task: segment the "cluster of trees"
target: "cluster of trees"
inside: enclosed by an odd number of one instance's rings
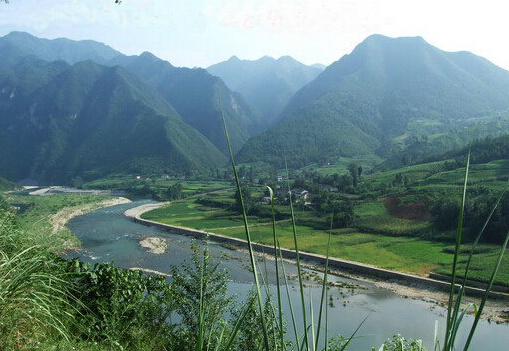
[[[319,216],[326,216],[329,224],[332,215],[333,227],[336,228],[344,228],[349,226],[353,223],[355,216],[352,205],[348,199],[342,199],[340,195],[338,194],[325,191],[322,191],[310,197],[316,211]]]
[[[465,205],[465,210],[464,223],[466,228],[465,237],[468,240],[473,240],[478,234],[484,225],[490,214],[497,200],[495,196],[488,194],[469,199]],[[493,214],[481,238],[481,241],[491,243],[502,243],[509,229],[509,218],[507,215],[509,212],[509,194],[506,193],[501,200]],[[452,230],[457,227],[461,204],[459,200],[448,197],[435,199],[431,206],[431,212],[434,219],[435,227],[439,230]],[[484,193],[481,188],[481,193]]]
[[[328,187],[337,188],[337,192],[348,193],[355,193],[356,191],[354,184],[354,179],[350,173],[340,174],[336,173],[331,175],[321,175],[315,171],[313,172],[304,172],[302,177],[296,178],[292,186],[294,188],[304,188],[313,193],[319,192],[325,188],[323,187]],[[357,187],[359,177],[357,177]]]

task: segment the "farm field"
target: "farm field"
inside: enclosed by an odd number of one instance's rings
[[[387,213],[381,202],[375,202],[359,206],[356,210],[358,216],[357,223],[366,223],[372,227],[370,232],[353,228],[333,229],[331,243],[331,256],[378,266],[384,268],[422,275],[434,271],[445,274],[449,272],[453,256],[450,242],[435,241],[404,235],[406,230],[424,230],[429,227],[429,223],[396,218]],[[241,217],[235,213],[225,209],[199,205],[194,198],[175,202],[167,206],[145,213],[143,218],[169,224],[199,229],[243,239],[245,235]],[[299,250],[325,255],[328,231],[313,228],[309,226],[297,225]],[[484,245],[481,253],[475,257],[472,269],[472,278],[483,280],[488,279],[496,259],[499,247],[495,245]],[[272,245],[272,226],[268,219],[251,216],[249,220],[252,241]],[[286,248],[294,249],[292,225],[289,219],[278,221],[276,228],[281,245]],[[509,257],[505,256],[496,281],[498,284],[509,285]],[[382,211],[386,212],[380,218],[387,220],[386,226],[400,235],[389,235],[376,232],[377,223],[374,218]],[[312,217],[310,213],[296,211],[297,223],[301,218]],[[460,260],[460,268],[464,266],[466,257]]]

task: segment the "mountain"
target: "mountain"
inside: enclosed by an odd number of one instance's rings
[[[446,137],[450,133],[461,129],[472,132],[470,137],[483,137],[475,132],[500,133],[500,123],[506,125],[509,102],[509,72],[470,52],[445,52],[429,44],[420,37],[391,38],[375,34],[362,42],[350,53],[326,68],[316,79],[306,85],[295,94],[282,112],[280,121],[268,131],[250,140],[237,155],[239,161],[246,162],[258,160],[281,163],[285,155],[294,167],[317,161],[330,161],[339,156],[377,155],[386,158],[403,148],[415,138],[425,136],[432,140]]]
[[[277,59],[265,56],[255,61],[245,60],[241,60],[234,56],[228,60],[208,67],[207,71],[216,76],[220,77],[231,90],[238,92],[252,105],[260,111],[263,117],[265,126],[268,127],[274,123],[278,116],[294,94],[306,84],[316,78],[323,68],[307,66],[297,61],[289,56],[284,56]]]
[[[19,94],[13,96],[12,86],[0,86],[0,174],[14,180],[33,178],[48,183],[67,183],[74,177],[80,176],[86,179],[91,179],[115,172],[144,173],[151,172],[174,173],[214,167],[225,162],[226,158],[201,134],[183,121],[176,110],[158,93],[139,78],[123,68],[102,66],[91,61],[84,61],[71,65],[64,63],[44,63],[34,58],[19,62],[25,68],[19,69],[14,65],[13,73],[3,81],[15,82],[21,86]],[[23,75],[27,72],[37,72],[41,78],[27,81]],[[32,80],[40,83],[32,84]]]
[[[260,133],[263,127],[260,114],[247,104],[240,95],[229,90],[222,80],[211,75],[202,69],[193,69],[174,67],[169,62],[162,60],[147,52],[137,56],[127,56],[115,50],[104,44],[89,40],[76,41],[63,38],[50,40],[38,38],[27,33],[21,32],[13,32],[0,38],[0,58],[4,64],[0,68],[0,81],[8,75],[12,74],[11,67],[18,64],[20,59],[30,56],[45,61],[63,61],[69,64],[73,64],[80,61],[88,60],[108,66],[120,65],[138,76],[161,94],[169,104],[173,105],[182,118],[183,121],[203,134],[219,149],[226,155],[227,151],[221,112],[223,109],[234,150],[238,151],[245,142],[252,136]]]
[[[53,40],[35,37],[25,32],[20,32],[14,31],[0,38],[0,51],[4,53],[7,49],[17,54],[10,56],[13,58],[18,58],[32,55],[37,57],[46,61],[53,61],[62,60],[72,64],[85,60],[91,60],[97,63],[105,64],[116,56],[121,55],[121,53],[102,43],[90,40],[76,41],[64,38],[52,39]]]
[[[250,137],[259,133],[262,127],[261,116],[254,111],[243,99],[238,93],[230,91],[221,79],[212,75],[200,68],[191,69],[174,67],[168,62],[160,59],[148,52],[144,53],[138,56],[120,56],[109,63],[120,65],[131,71],[157,90],[178,112],[184,121],[207,137],[215,146],[225,154],[228,153],[225,137],[221,111],[224,111],[225,120],[230,136],[234,151],[238,151]]]

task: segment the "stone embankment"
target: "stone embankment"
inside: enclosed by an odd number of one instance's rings
[[[329,258],[329,265],[331,269],[341,270],[345,270],[351,273],[381,280],[390,280],[402,284],[422,288],[431,288],[446,291],[450,291],[450,283],[442,280],[389,270],[370,265],[337,258]],[[126,211],[125,215],[132,218],[136,222],[174,233],[204,239],[235,246],[244,249],[248,248],[247,241],[196,229],[165,224],[141,218],[141,214],[164,205],[167,203],[154,203],[140,206]],[[300,259],[306,261],[314,266],[323,267],[326,261],[326,256],[304,252],[300,252]],[[255,251],[266,254],[274,254],[274,247],[256,243],[252,243],[252,247]],[[482,288],[467,286],[465,290],[467,295],[474,296],[483,296],[484,292]],[[296,253],[292,250],[281,248],[282,256],[287,259],[292,259],[296,258]],[[490,292],[491,298],[509,299],[509,294],[504,292]]]

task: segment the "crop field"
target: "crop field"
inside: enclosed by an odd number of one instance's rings
[[[453,255],[450,249],[450,243],[409,236],[404,232],[412,231],[421,232],[429,229],[429,222],[401,219],[390,215],[381,202],[360,204],[355,210],[359,218],[357,223],[361,223],[370,230],[364,230],[356,228],[334,229],[331,241],[331,256],[379,266],[383,268],[424,275],[432,271],[443,273],[449,273]],[[220,208],[209,207],[198,204],[195,199],[187,199],[146,213],[141,217],[163,223],[205,230],[224,235],[245,239],[243,224],[240,216],[233,212]],[[310,253],[325,254],[328,231],[315,229],[309,226],[297,225],[299,249]],[[487,279],[493,266],[498,246],[484,245],[482,254],[474,256],[472,278],[482,280]],[[269,245],[273,244],[272,224],[266,219],[262,219],[252,216],[249,220],[251,236],[253,241]],[[290,249],[294,248],[292,225],[290,219],[277,222],[276,228],[278,237],[282,246]],[[509,258],[505,257],[504,264],[500,267],[497,284],[509,285]],[[297,221],[301,218],[312,217],[311,213],[296,211]],[[460,268],[465,265],[466,253],[460,261]],[[381,218],[386,219],[385,224]]]

